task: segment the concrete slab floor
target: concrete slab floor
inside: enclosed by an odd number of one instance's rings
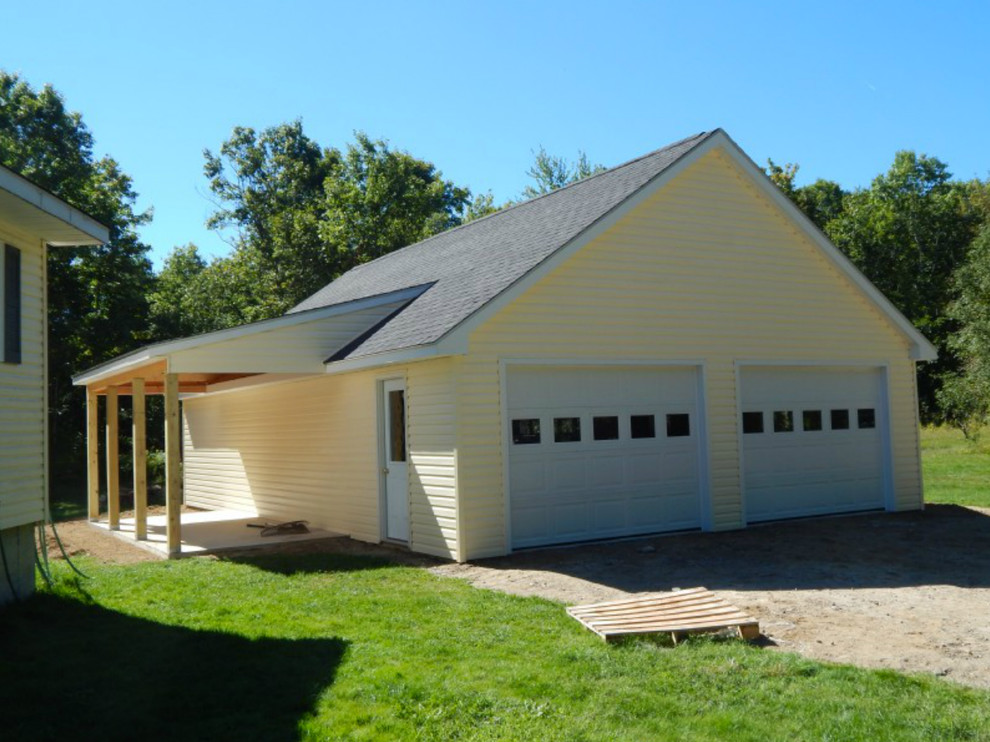
[[[271,518],[265,518],[239,511],[221,510],[217,511],[183,511],[181,518],[181,557],[220,553],[224,551],[257,548],[280,543],[308,541],[332,538],[344,538],[342,534],[308,526],[309,533],[261,536],[261,528],[251,528],[248,524],[274,524],[281,521]],[[135,523],[134,518],[121,518],[119,531],[111,531],[106,520],[91,523],[95,527],[100,528],[133,544],[168,558],[166,535],[167,516],[163,515],[149,515],[147,519],[147,541],[134,539]]]

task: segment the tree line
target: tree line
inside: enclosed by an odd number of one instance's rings
[[[217,150],[204,150],[204,174],[216,207],[207,224],[225,235],[232,247],[228,255],[207,260],[192,243],[174,248],[156,274],[138,231],[154,214],[137,210],[133,181],[112,157],[95,157],[92,136],[80,114],[68,110],[61,95],[49,85],[36,90],[17,75],[0,71],[0,162],[109,226],[111,239],[102,247],[52,250],[49,257],[50,405],[53,468],[78,474],[84,460],[83,396],[71,386],[71,375],[141,345],[278,316],[350,268],[511,204],[496,204],[491,192],[476,194],[446,178],[433,164],[358,131],[342,148],[322,146],[307,135],[300,120],[258,131],[239,126]],[[803,187],[796,184],[798,165],[768,162],[767,175],[939,349],[939,361],[919,366],[919,394],[923,421],[956,423],[970,434],[982,425],[990,409],[990,180],[957,181],[938,158],[903,150],[868,187],[849,190],[823,178]],[[538,148],[527,174],[531,181],[518,199],[537,196],[605,169],[580,152],[574,162]]]

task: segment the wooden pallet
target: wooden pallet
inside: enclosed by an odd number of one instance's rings
[[[566,609],[569,614],[606,641],[613,641],[621,637],[670,632],[675,643],[682,634],[717,631],[735,627],[744,639],[751,640],[759,638],[759,625],[756,620],[703,587],[697,587],[666,593],[643,594],[628,598],[583,606],[573,606]]]

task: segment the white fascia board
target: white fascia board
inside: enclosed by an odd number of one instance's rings
[[[160,360],[178,352],[235,339],[249,335],[322,320],[416,297],[425,290],[425,286],[417,286],[342,303],[284,315],[280,317],[208,333],[150,345],[79,374],[73,378],[74,385],[86,385],[115,375],[155,360]]]
[[[717,135],[722,133],[720,129],[709,134],[691,149],[632,194],[530,270],[456,326],[440,339],[441,343],[451,343],[466,349],[469,335],[482,324],[513,302],[534,284],[557,268],[582,248],[601,235],[719,144]]]
[[[934,361],[939,355],[933,345],[829,239],[770,179],[726,133],[719,128],[713,137],[773,203],[780,208],[841,272],[846,275],[911,342],[911,360]]]
[[[0,188],[14,195],[43,212],[71,226],[80,232],[80,239],[71,241],[47,241],[51,246],[78,246],[103,244],[109,240],[109,229],[88,215],[59,198],[7,168],[0,166]]]
[[[131,368],[136,368],[165,359],[164,355],[154,353],[155,345],[145,347],[124,355],[72,377],[73,384],[77,386],[84,386],[119,374]]]

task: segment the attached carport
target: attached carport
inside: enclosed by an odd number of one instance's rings
[[[131,396],[133,408],[133,435],[135,539],[147,539],[146,395],[164,395],[165,421],[167,548],[171,556],[181,552],[182,475],[181,470],[181,400],[184,396],[216,393],[326,373],[326,360],[399,311],[423,291],[423,287],[414,287],[206,334],[147,346],[76,376],[73,383],[87,389],[88,515],[91,521],[100,520],[100,492],[99,399],[105,398],[105,445],[108,528],[120,530],[119,398]]]

